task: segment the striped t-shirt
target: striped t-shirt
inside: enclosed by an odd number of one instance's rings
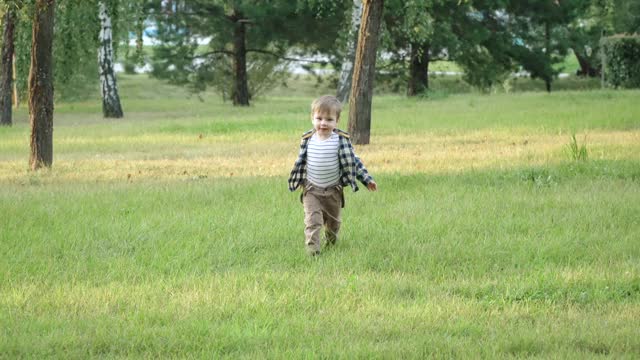
[[[329,187],[339,184],[339,158],[338,154],[339,148],[339,135],[333,132],[327,140],[321,140],[315,133],[309,140],[307,151],[307,180],[319,187]]]

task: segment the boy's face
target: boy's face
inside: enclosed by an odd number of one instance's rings
[[[324,111],[315,111],[312,115],[312,123],[316,131],[321,135],[330,135],[336,127],[338,122],[339,118],[334,112]]]

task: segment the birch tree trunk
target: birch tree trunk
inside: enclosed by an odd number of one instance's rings
[[[99,4],[99,19],[101,23],[101,28],[99,36],[100,45],[98,53],[98,57],[100,72],[101,90],[103,101],[103,116],[106,118],[119,118],[123,117],[123,112],[118,93],[116,79],[114,69],[112,39],[112,30],[111,19],[104,2],[102,0]]]
[[[349,130],[353,144],[368,144],[370,140],[371,110],[373,91],[377,46],[383,10],[383,0],[363,0],[364,5],[361,25],[359,33],[358,44],[356,54],[350,99],[349,120]]]
[[[363,5],[361,0],[353,0],[353,4],[350,29],[349,29],[346,55],[342,63],[337,94],[337,98],[343,103],[348,103],[351,88],[353,72],[353,68],[355,57],[359,32],[362,16]]]
[[[52,64],[53,56],[53,37],[55,0],[37,0],[35,4],[35,11],[32,28],[32,36],[31,59],[29,78],[29,105],[31,132],[30,151],[30,169],[36,170],[42,167],[51,167],[53,157],[53,96],[54,92]]]
[[[4,27],[1,60],[0,71],[0,125],[8,126],[12,126],[12,106],[13,76],[14,44],[14,38],[16,19],[16,12],[14,6],[9,6],[4,18]]]

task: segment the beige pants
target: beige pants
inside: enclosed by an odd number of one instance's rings
[[[341,224],[341,209],[343,205],[343,195],[341,186],[336,186],[328,188],[319,188],[307,183],[303,191],[303,201],[305,216],[305,226],[306,248],[308,253],[314,255],[320,253],[321,243],[320,233],[323,225],[326,227],[325,232],[325,238],[328,244],[335,244]]]

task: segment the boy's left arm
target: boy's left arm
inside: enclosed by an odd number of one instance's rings
[[[361,182],[371,191],[377,191],[377,185],[372,176],[368,172],[366,168],[358,156],[354,152],[355,162],[356,176],[357,180]]]
[[[347,136],[347,148],[351,153],[354,163],[356,179],[362,183],[366,186],[368,190],[373,191],[377,191],[377,184],[372,177],[368,172],[366,168],[360,159],[355,152],[353,145]]]

